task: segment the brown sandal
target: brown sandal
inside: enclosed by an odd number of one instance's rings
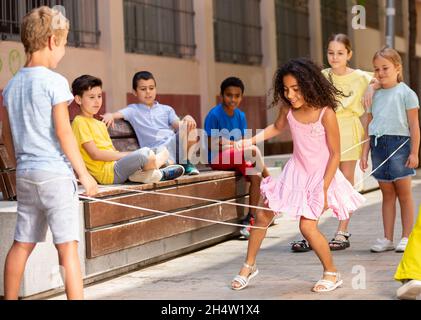
[[[332,251],[336,251],[343,250],[350,247],[350,243],[349,238],[351,235],[350,233],[341,231],[338,231],[335,235],[335,237],[329,242],[329,246]]]

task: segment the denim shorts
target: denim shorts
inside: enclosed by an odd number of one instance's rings
[[[407,168],[405,165],[410,154],[411,144],[410,137],[404,136],[399,136],[385,135],[377,139],[377,144],[376,141],[376,137],[372,136],[370,138],[371,155],[373,170],[377,168],[389,157],[403,144],[407,141],[405,145],[374,173],[372,177],[381,182],[391,182],[411,176],[415,176],[416,173],[414,169]]]
[[[73,241],[80,241],[79,207],[77,182],[73,176],[67,176],[40,170],[21,170],[17,172],[17,197],[18,201],[17,214],[17,221],[15,235],[15,240],[24,243],[34,243],[45,242],[47,230],[49,226],[53,236],[53,242],[56,244],[61,244]]]

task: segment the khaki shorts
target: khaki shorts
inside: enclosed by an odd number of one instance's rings
[[[15,235],[15,240],[19,242],[28,243],[34,243],[45,242],[47,230],[49,226],[53,236],[53,240],[55,244],[61,244],[74,241],[80,241],[79,230],[79,207],[77,182],[73,176],[67,176],[40,170],[19,170],[17,173],[17,197],[18,201],[17,214],[18,214]]]

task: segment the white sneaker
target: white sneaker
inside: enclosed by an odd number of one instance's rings
[[[141,170],[137,170],[136,172],[132,174],[129,178],[129,181],[139,183],[145,183],[143,184],[151,183],[155,183],[159,182],[162,178],[163,177],[163,173],[159,170],[149,170],[145,171]]]
[[[381,239],[377,239],[377,240],[376,244],[371,247],[371,251],[376,253],[381,252],[390,251],[395,249],[393,242],[385,238]]]
[[[404,237],[406,238],[402,238],[399,243],[395,250],[395,251],[401,253],[399,252],[404,252],[408,243],[408,238]]]

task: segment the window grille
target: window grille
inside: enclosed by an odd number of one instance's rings
[[[58,5],[63,6],[66,10],[66,16],[70,21],[70,30],[68,38],[68,45],[78,47],[97,47],[100,35],[97,16],[98,0],[0,0],[0,35],[2,40],[20,41],[20,27],[22,19],[28,12],[35,8],[45,5],[51,7]]]
[[[214,25],[215,47],[215,59],[219,62],[224,62],[251,65],[260,65],[262,61],[261,30],[262,30],[260,18],[260,0],[214,0]]]
[[[124,0],[125,40],[126,48],[126,52],[179,57],[182,58],[190,58],[195,56],[196,47],[195,43],[194,26],[194,12],[192,0]]]
[[[310,57],[310,45],[309,22],[309,9],[308,0],[276,0],[276,13],[277,37],[278,65],[282,65],[290,59],[298,57]]]

